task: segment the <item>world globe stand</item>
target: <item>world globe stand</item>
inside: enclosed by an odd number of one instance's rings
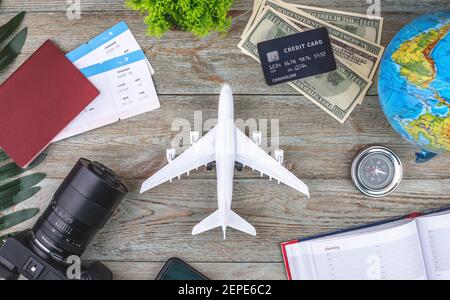
[[[435,153],[423,150],[421,151],[416,153],[416,163],[424,163],[429,161],[438,155]]]

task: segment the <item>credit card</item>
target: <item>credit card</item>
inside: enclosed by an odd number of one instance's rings
[[[261,63],[266,81],[268,85],[273,85],[295,80],[336,70],[336,64],[328,32],[326,28],[320,28],[298,33],[287,36],[258,43],[257,46]]]

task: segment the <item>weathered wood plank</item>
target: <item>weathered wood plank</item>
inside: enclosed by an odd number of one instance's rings
[[[204,274],[209,278],[216,280],[234,280],[238,279],[247,280],[282,280],[286,279],[286,276],[283,263],[215,263],[189,262],[192,266]],[[163,266],[164,262],[104,262],[113,272],[115,279],[122,280],[131,280],[154,279]]]
[[[44,1],[36,0],[19,1],[11,0],[3,0],[0,7],[4,11],[10,12],[11,11],[25,10],[37,12],[57,12],[66,11],[69,5],[66,0],[48,0]],[[427,0],[418,2],[416,1],[406,1],[384,0],[382,3],[382,12],[393,11],[405,12],[418,11],[425,11],[433,9],[443,9],[448,7],[448,1],[444,0]],[[370,5],[363,1],[346,0],[337,2],[332,0],[325,0],[321,1],[311,0],[289,0],[290,3],[300,3],[304,5],[311,5],[365,13]],[[103,11],[121,11],[126,10],[123,0],[80,0],[82,12]],[[252,10],[253,0],[235,0],[232,7],[233,10]]]
[[[188,261],[207,262],[282,262],[279,243],[295,238],[319,233],[417,211],[450,205],[450,179],[442,180],[404,180],[398,190],[390,196],[382,199],[372,199],[364,196],[357,191],[349,180],[310,179],[305,182],[310,186],[311,198],[307,199],[294,190],[267,180],[253,179],[235,179],[233,209],[256,227],[258,236],[252,237],[230,229],[226,241],[222,241],[222,235],[219,229],[196,236],[190,235],[193,226],[217,208],[215,179],[190,179],[164,184],[142,195],[138,194],[140,180],[126,180],[131,192],[113,215],[109,223],[97,235],[85,254],[85,258],[90,260],[125,261],[163,261],[172,256],[180,256]],[[62,180],[47,179],[42,182],[42,190],[36,197],[16,208],[35,206],[45,208]],[[16,230],[31,226],[36,220],[34,219],[11,230]]]
[[[66,51],[73,49],[119,21],[124,20],[128,23],[140,44],[146,52],[156,71],[155,82],[159,94],[217,94],[217,85],[224,82],[232,84],[236,94],[286,94],[299,95],[295,90],[284,84],[268,88],[263,78],[260,65],[252,59],[242,54],[237,47],[240,35],[248,19],[248,14],[244,12],[236,14],[231,30],[225,37],[215,34],[201,40],[189,33],[181,32],[169,32],[161,39],[145,36],[146,29],[141,18],[131,11],[101,12],[94,11],[86,14],[81,20],[69,20],[63,12],[45,13],[30,13],[26,16],[25,23],[29,28],[29,36],[22,53],[8,69],[0,72],[0,81],[3,81],[28,57],[47,39],[52,39]],[[416,11],[407,15],[402,13],[386,14],[386,20],[382,44],[386,45],[397,31],[417,14]],[[370,90],[368,95],[377,95],[377,88],[375,83]],[[12,16],[11,13],[0,17],[0,22],[4,22]]]
[[[48,149],[49,157],[37,170],[48,173],[48,178],[42,182],[42,191],[32,199],[13,209],[37,206],[44,209],[62,180],[80,156],[98,160],[116,170],[125,180],[131,191],[105,228],[99,233],[86,253],[84,258],[105,260],[119,279],[152,279],[170,256],[180,256],[212,278],[223,279],[285,279],[279,245],[282,241],[421,210],[450,205],[449,155],[441,156],[423,166],[413,163],[414,148],[394,133],[381,112],[376,95],[376,85],[370,90],[370,94],[344,125],[337,124],[317,107],[288,87],[266,87],[259,65],[239,52],[236,45],[249,16],[252,1],[238,0],[233,6],[234,25],[226,36],[212,35],[202,40],[183,32],[170,32],[160,39],[147,37],[141,15],[123,8],[123,0],[82,0],[82,20],[70,20],[65,16],[66,0],[24,1],[3,0],[0,6],[0,23],[4,23],[19,10],[28,10],[24,24],[30,27],[29,36],[23,52],[11,67],[0,73],[0,83],[49,37],[68,52],[120,20],[125,20],[148,55],[156,71],[155,80],[162,104],[161,109],[57,143]],[[236,175],[233,209],[255,226],[258,232],[256,239],[230,229],[227,241],[222,241],[220,232],[216,230],[194,237],[190,235],[193,226],[217,208],[215,172],[193,172],[193,176],[170,185],[166,183],[143,195],[137,194],[142,181],[165,164],[165,150],[180,129],[170,130],[174,119],[185,119],[193,124],[194,110],[202,110],[204,120],[216,118],[219,85],[226,81],[232,85],[236,95],[236,119],[280,119],[280,146],[286,150],[287,166],[310,187],[312,198],[308,200],[293,190],[262,178],[248,170]],[[363,146],[372,143],[384,144],[396,150],[404,162],[405,178],[397,192],[383,199],[370,199],[357,192],[350,180],[350,166],[353,155]],[[450,7],[449,1],[390,1],[383,1],[382,13],[386,17],[383,44],[387,44],[396,32],[414,17],[424,12]],[[300,3],[361,12],[367,9],[366,1],[318,1],[307,0]],[[27,228],[34,224],[35,218],[9,231]]]
[[[380,109],[377,97],[367,97],[361,106],[357,108],[344,125],[338,124],[313,104],[304,98],[295,96],[247,96],[237,95],[235,99],[235,119],[246,120],[249,125],[252,118],[262,126],[267,119],[267,126],[259,127],[264,134],[262,145],[271,145],[266,139],[279,136],[280,147],[284,149],[287,165],[296,175],[305,180],[310,178],[337,179],[349,179],[352,159],[358,150],[368,144],[379,143],[393,148],[403,160],[405,171],[405,178],[413,178],[448,179],[449,155],[443,155],[426,164],[415,164],[414,159],[415,147],[399,137],[388,124]],[[189,141],[189,130],[200,130],[194,127],[194,111],[201,111],[203,120],[198,120],[200,127],[217,117],[218,95],[199,95],[197,96],[161,96],[162,105],[159,110],[142,115],[74,137],[50,146],[48,150],[49,157],[38,170],[51,170],[48,175],[53,178],[64,178],[77,159],[81,156],[97,160],[116,170],[123,178],[144,180],[166,164],[165,150],[170,147],[172,140],[181,132]],[[195,178],[215,178],[215,172],[198,171],[191,174]],[[237,173],[237,177],[258,177],[259,175],[246,170],[242,173]],[[192,126],[183,129],[173,125],[179,123],[184,119]],[[279,135],[271,126],[272,119],[279,119]]]

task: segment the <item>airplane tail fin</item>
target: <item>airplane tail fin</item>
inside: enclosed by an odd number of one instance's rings
[[[256,231],[254,227],[233,211],[230,210],[229,214],[229,218],[227,226],[243,232],[254,236],[256,235]]]
[[[227,226],[243,232],[254,236],[256,235],[256,231],[254,227],[233,211],[229,210],[228,220],[228,224],[222,224],[221,216],[219,209],[199,223],[193,228],[192,235],[196,235],[215,228],[222,226],[224,231],[224,239],[225,237],[225,230]]]
[[[202,221],[199,223],[193,228],[192,235],[196,235],[215,228],[221,226],[222,226],[219,210],[217,210]]]

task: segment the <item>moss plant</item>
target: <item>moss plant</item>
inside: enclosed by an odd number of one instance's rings
[[[148,35],[161,36],[170,29],[177,29],[191,32],[199,37],[203,37],[212,32],[225,32],[231,27],[231,17],[226,16],[234,0],[126,0],[127,7],[145,14],[144,21],[148,26]]]

